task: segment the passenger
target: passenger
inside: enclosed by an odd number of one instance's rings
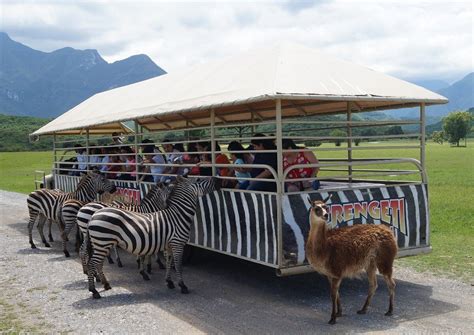
[[[116,148],[104,147],[102,149],[102,157],[100,167],[100,171],[103,172],[107,172],[108,170],[108,163],[110,162],[110,158],[109,154],[113,153],[111,152],[113,151],[111,150]]]
[[[215,161],[216,164],[230,164],[229,158],[224,154],[221,151],[220,145],[215,141],[215,150],[216,154]],[[207,152],[211,152],[211,142],[200,142],[196,144],[199,151]],[[219,176],[227,177],[232,175],[231,170],[227,167],[217,167],[216,170]],[[201,159],[200,164],[211,164],[212,162],[211,153],[205,153],[201,155]],[[212,176],[212,167],[200,167],[200,175]],[[234,187],[234,180],[224,179],[222,181],[222,187]]]
[[[192,154],[198,151],[196,142],[189,142],[188,145],[187,151],[188,153],[183,156],[183,163],[188,164],[198,164],[200,161],[200,155],[196,154]],[[189,172],[190,175],[200,175],[199,166],[195,165],[195,166],[188,168],[187,168]]]
[[[273,139],[269,139],[265,137],[265,135],[259,133],[254,135],[255,139],[251,140],[254,150],[260,151],[271,150],[276,150]],[[268,165],[277,171],[277,155],[275,152],[271,153],[259,152],[254,154],[254,159],[253,164],[261,164]],[[276,191],[276,182],[256,181],[251,181],[249,185],[248,190],[254,190],[274,192]],[[252,178],[267,179],[274,179],[273,174],[267,169],[258,167],[254,167],[250,172]]]
[[[78,171],[74,171],[70,174],[74,176],[79,176],[86,173],[87,167],[87,158],[86,151],[80,144],[76,144],[75,146],[74,144],[76,154],[76,158],[77,164],[74,165],[74,168]]]
[[[124,168],[120,159],[120,157],[118,154],[118,148],[108,147],[106,149],[107,154],[108,155],[103,158],[107,157],[107,162],[108,164],[100,170],[106,172],[106,175],[108,179],[120,179],[122,171],[124,171]]]
[[[298,147],[291,139],[282,139],[282,146],[283,150],[300,150],[298,151],[283,152],[283,170],[285,171],[289,168],[294,165],[311,164],[315,164],[319,163],[316,157],[312,151],[303,151],[303,148]],[[319,189],[319,183],[316,179],[312,182],[308,180],[303,181],[285,182],[285,191],[290,192],[298,192],[312,187],[315,189]],[[287,178],[290,179],[311,178],[316,176],[319,171],[318,167],[312,168],[307,168],[293,169],[288,173]]]
[[[174,145],[170,143],[170,140],[164,140],[162,146],[165,152],[166,160],[167,164],[182,164],[182,155],[178,149],[176,149]],[[165,174],[179,175],[180,170],[178,166],[167,166],[163,172]],[[176,176],[168,176],[166,175],[162,177],[161,181],[166,183],[174,180]]]
[[[125,163],[124,172],[122,173],[118,179],[123,180],[135,180],[136,178],[137,170],[135,155],[134,151],[128,146],[124,146],[120,148],[120,152],[122,155],[121,159],[123,163],[124,161]]]
[[[89,164],[90,162],[89,169],[92,170],[96,170],[100,169],[100,164],[102,160],[100,147],[99,148],[94,147],[90,149]]]
[[[160,181],[163,176],[162,174],[167,167],[163,165],[146,165],[149,164],[166,164],[165,158],[161,151],[153,144],[148,144],[153,142],[146,139],[141,143],[145,144],[142,148],[142,152],[144,156],[143,159],[145,166],[144,173],[151,173],[154,175],[142,175],[139,181],[145,181],[157,183]]]
[[[230,152],[231,158],[234,164],[252,164],[245,161],[246,157],[250,157],[253,162],[253,157],[248,153],[243,153],[238,151],[246,151],[240,143],[236,141],[232,141],[228,146],[228,151]],[[233,167],[236,178],[251,178],[250,168],[245,168]],[[243,179],[239,179],[234,188],[241,189],[247,189],[249,185],[250,181]]]

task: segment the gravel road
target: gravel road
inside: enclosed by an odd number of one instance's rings
[[[419,333],[474,334],[474,287],[460,282],[419,273],[397,266],[394,274],[397,284],[394,317],[385,317],[388,299],[385,283],[379,277],[379,288],[367,315],[357,315],[356,311],[364,301],[367,289],[367,280],[344,280],[341,289],[343,315],[334,326],[328,325],[330,310],[329,285],[324,277],[314,274],[278,278],[271,269],[229,257],[199,250],[195,251],[191,264],[184,266],[184,279],[190,290],[190,295],[183,295],[177,290],[168,290],[164,283],[164,271],[155,267],[150,282],[143,281],[137,272],[134,258],[123,255],[124,268],[106,264],[104,269],[113,289],[102,293],[103,299],[92,300],[76,253],[69,260],[63,256],[56,227],[56,242],[48,249],[37,243],[38,249],[30,249],[28,242],[26,196],[0,190],[0,243],[2,251],[0,258],[0,316],[5,318],[8,313],[16,315],[25,326],[44,332],[101,333],[137,333],[154,332],[174,334],[181,333],[255,334],[352,333],[382,333],[386,334]],[[40,242],[39,236],[34,228],[34,240]]]

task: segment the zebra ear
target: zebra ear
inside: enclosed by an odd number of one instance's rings
[[[177,182],[181,182],[186,179],[181,175],[178,175],[176,178]]]

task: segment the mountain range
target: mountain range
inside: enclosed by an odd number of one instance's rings
[[[146,55],[137,55],[112,63],[106,62],[95,49],[79,50],[67,47],[49,53],[36,50],[12,40],[5,32],[0,32],[0,113],[5,114],[50,118],[58,116],[96,93],[155,77],[167,73],[158,66]]]
[[[6,33],[0,32],[0,114],[53,118],[63,113],[96,93],[155,77],[167,73],[158,66],[146,55],[135,55],[123,60],[112,63],[106,62],[95,49],[79,50],[67,47],[49,53],[36,50],[12,40]],[[413,83],[436,92],[448,98],[450,103],[444,105],[428,106],[427,113],[427,123],[436,123],[443,116],[454,110],[466,110],[474,106],[474,73],[470,73],[462,79],[452,84],[439,80],[420,80]],[[418,108],[385,111],[385,114],[397,119],[412,118],[418,118],[419,112]]]

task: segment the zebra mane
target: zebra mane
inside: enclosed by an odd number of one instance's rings
[[[92,174],[88,173],[81,178],[76,188],[76,190],[78,190],[85,186],[84,185],[88,183],[88,181],[92,179]]]
[[[159,184],[157,184],[153,185],[150,189],[145,195],[142,200],[142,201],[151,199],[160,189],[161,191],[162,185],[160,182]]]
[[[168,208],[170,204],[170,200],[174,197],[177,192],[178,191],[182,189],[185,184],[191,184],[191,181],[188,179],[181,176],[178,176],[175,182],[171,183],[168,187],[172,188],[166,200],[166,205]]]

